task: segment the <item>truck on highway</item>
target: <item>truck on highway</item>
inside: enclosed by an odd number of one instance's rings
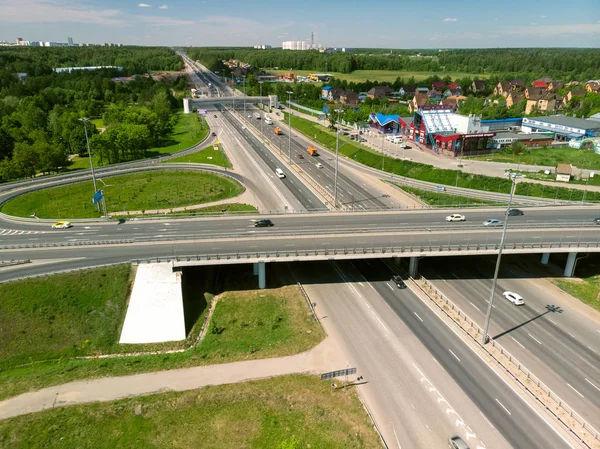
[[[318,152],[316,148],[312,146],[309,146],[307,149],[308,153],[312,156],[318,156]]]
[[[279,127],[275,127],[274,129],[274,133],[277,135],[281,135],[283,134],[280,128]]]
[[[270,125],[273,123],[272,119],[265,114],[265,124]]]

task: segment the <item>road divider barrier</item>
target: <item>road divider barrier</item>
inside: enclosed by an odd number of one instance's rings
[[[600,448],[600,433],[588,423],[563,400],[553,392],[521,363],[497,342],[490,338],[489,343],[485,345],[481,345],[483,330],[470,318],[432,284],[422,276],[418,280],[410,278],[421,291],[447,316],[459,326],[462,331],[476,343],[478,347],[490,357],[507,373],[540,405],[548,412],[575,438],[586,447],[596,449]]]

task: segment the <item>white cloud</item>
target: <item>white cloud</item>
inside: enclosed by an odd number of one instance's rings
[[[143,3],[140,3],[136,6],[140,7],[145,8],[151,7],[151,5]]]
[[[444,17],[443,22],[455,22],[459,20],[456,18],[445,18]]]
[[[542,19],[545,19],[549,16],[543,15],[539,17]]]
[[[196,23],[190,20],[183,20],[157,16],[136,16],[140,21],[147,23],[160,26],[173,26],[188,25],[192,25]]]
[[[65,22],[90,23],[105,25],[113,25],[117,26],[126,24],[122,17],[121,11],[114,9],[95,9],[84,2],[78,3],[67,0],[21,0],[12,4],[7,4],[4,2],[0,2],[0,22],[27,23],[42,23]]]
[[[162,4],[164,5],[159,6],[159,9],[168,9],[168,6],[166,4]]]

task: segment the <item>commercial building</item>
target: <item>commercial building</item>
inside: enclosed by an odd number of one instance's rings
[[[576,140],[600,135],[600,120],[586,119],[565,116],[563,115],[550,115],[552,116],[530,117],[525,117],[522,121],[522,131],[526,133],[547,132],[552,133],[555,140],[563,141]]]
[[[282,49],[285,50],[310,50],[311,46],[309,42],[303,41],[283,41],[282,44]]]
[[[431,148],[437,153],[441,153],[451,156],[479,154],[489,152],[490,140],[497,134],[493,132],[484,132],[480,117],[471,115],[465,116],[454,113],[452,107],[443,105],[425,105],[415,111],[413,119],[407,131],[409,139],[418,142]]]
[[[510,132],[499,132],[490,140],[490,149],[494,149],[496,150],[505,148],[511,146],[514,142],[518,142],[528,147],[539,147],[552,144],[553,140],[552,136],[540,133],[532,134],[526,134]]]

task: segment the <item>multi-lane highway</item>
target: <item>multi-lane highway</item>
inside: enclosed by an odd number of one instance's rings
[[[327,328],[333,326],[352,357],[349,363],[356,365],[368,384],[363,387],[376,403],[374,413],[383,417],[380,422],[389,447],[445,447],[445,439],[454,434],[460,434],[474,448],[501,448],[509,446],[522,449],[572,447],[548,422],[513,390],[417,297],[410,289],[400,290],[390,281],[392,272],[381,261],[366,261],[311,265],[304,264],[294,269],[317,306],[317,310]]]
[[[600,324],[591,320],[568,302],[557,303],[556,299],[538,287],[528,278],[522,279],[505,269],[500,272],[494,304],[490,334],[531,370],[557,394],[577,409],[580,414],[593,425],[600,427]],[[421,273],[449,298],[482,327],[491,289],[491,277],[493,273],[495,260],[482,257],[460,259],[428,260],[421,264]],[[501,295],[506,291],[516,292],[525,298],[524,306],[515,306]]]

